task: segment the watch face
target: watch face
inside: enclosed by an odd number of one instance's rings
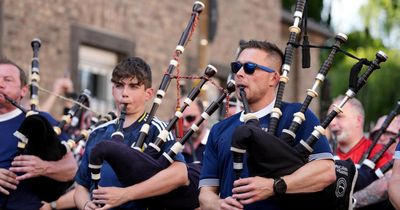
[[[279,194],[285,194],[287,189],[286,183],[285,183],[283,179],[279,178],[281,179],[276,179],[274,183],[274,187],[276,192],[274,193]]]

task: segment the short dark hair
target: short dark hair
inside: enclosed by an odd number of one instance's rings
[[[15,66],[19,71],[20,76],[18,77],[20,77],[21,87],[23,87],[23,86],[27,85],[27,77],[24,70],[18,65],[12,61],[7,58],[3,57],[0,57],[0,64],[7,64]]]
[[[116,83],[126,78],[136,78],[138,82],[140,85],[144,84],[145,88],[150,88],[152,85],[152,78],[151,69],[149,65],[142,59],[138,57],[129,57],[131,58],[126,58],[119,62],[112,72],[112,75],[111,82]]]
[[[248,48],[252,48],[259,49],[264,51],[272,56],[276,57],[280,62],[282,64],[284,59],[284,55],[282,51],[274,44],[267,41],[251,40],[247,41],[240,42],[240,48],[238,53],[238,57],[242,52],[242,51]]]

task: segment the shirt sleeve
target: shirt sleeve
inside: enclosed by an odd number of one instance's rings
[[[333,157],[331,149],[327,139],[324,135],[320,137],[320,138],[313,146],[313,151],[311,155],[309,157],[309,161],[325,159],[332,159],[333,161]],[[306,121],[301,125],[304,126],[304,127],[302,132],[300,132],[301,136],[300,135],[301,139],[305,140],[310,137],[312,132],[314,131],[314,127],[320,125],[320,123],[317,117],[308,109],[306,112]]]
[[[78,184],[83,186],[88,189],[90,189],[91,181],[91,176],[90,171],[88,166],[89,164],[89,154],[93,146],[94,140],[93,136],[96,136],[94,135],[90,135],[86,145],[86,147],[77,172],[75,176],[75,180]]]

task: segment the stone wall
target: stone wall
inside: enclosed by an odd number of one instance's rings
[[[146,59],[152,68],[154,73],[153,86],[157,89],[163,73],[168,65],[179,38],[190,17],[193,1],[183,0],[166,1],[140,0],[84,0],[0,0],[2,8],[0,19],[1,23],[1,54],[15,61],[28,70],[32,54],[30,42],[35,37],[39,37],[42,41],[42,47],[39,54],[41,69],[41,86],[51,90],[54,78],[63,76],[65,70],[70,70],[72,75],[76,75],[76,63],[74,59],[74,49],[71,44],[73,25],[131,43],[129,46],[131,54]],[[215,39],[209,46],[208,51],[209,62],[223,68],[222,74],[227,74],[228,65],[234,58],[239,39],[263,39],[279,43],[283,47],[287,40],[283,34],[281,19],[282,18],[280,1],[250,0],[218,0],[218,27]],[[201,74],[202,70],[188,70],[189,65],[193,69],[193,61],[197,62],[199,51],[199,37],[197,30],[181,58],[181,70]],[[162,119],[166,119],[172,115],[175,102],[175,82],[172,82],[163,107],[164,111],[158,113]],[[46,93],[40,94],[42,100],[46,97]],[[60,110],[56,109],[52,111],[59,114]]]

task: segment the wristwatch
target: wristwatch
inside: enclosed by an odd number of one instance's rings
[[[287,186],[285,182],[282,178],[278,177],[280,178],[274,178],[273,190],[276,195],[282,195],[286,193],[287,187]]]

